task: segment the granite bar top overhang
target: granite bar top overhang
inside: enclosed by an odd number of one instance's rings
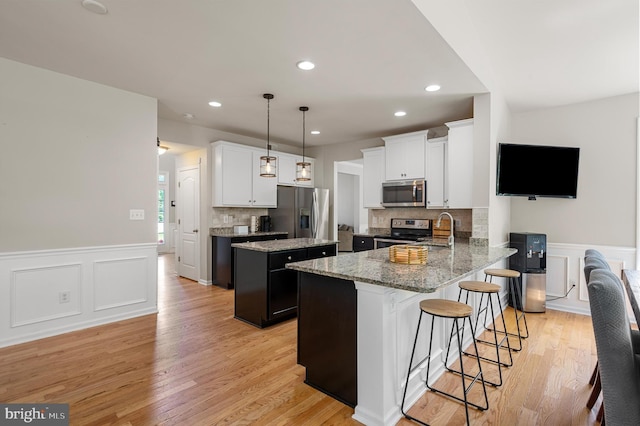
[[[289,269],[347,280],[363,282],[386,287],[422,293],[430,293],[459,281],[516,253],[516,249],[499,247],[477,246],[461,242],[457,242],[452,249],[445,247],[429,247],[427,265],[410,265],[393,263],[389,261],[389,249],[385,248],[318,259],[286,264]]]
[[[273,252],[300,249],[304,248],[337,244],[338,241],[320,239],[306,238],[294,238],[292,239],[272,240],[241,243],[235,243],[230,245],[234,248],[238,248],[266,252]]]

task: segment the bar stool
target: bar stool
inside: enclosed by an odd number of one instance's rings
[[[522,350],[522,339],[529,338],[529,333],[525,313],[523,309],[522,297],[518,280],[521,276],[519,271],[508,269],[484,269],[486,283],[488,277],[490,282],[492,282],[493,277],[500,277],[507,278],[509,285],[509,292],[514,309],[517,331],[516,333],[507,332],[505,328],[504,332],[499,330],[498,331],[500,333],[504,333],[509,336],[517,336],[518,338],[519,348],[512,348],[512,350],[517,351]],[[526,336],[521,331],[520,321],[523,320]],[[521,313],[517,313],[519,309]]]
[[[404,407],[408,384],[412,371],[413,360],[419,335],[421,322],[423,314],[427,314],[433,317],[431,324],[428,353],[426,357],[427,362],[425,383],[428,389],[436,393],[440,393],[456,400],[464,403],[467,423],[469,426],[469,405],[481,410],[488,410],[488,400],[485,383],[479,357],[477,360],[478,368],[478,372],[475,376],[465,373],[462,361],[462,357],[463,351],[460,337],[458,339],[458,348],[461,370],[461,375],[463,394],[462,398],[456,396],[435,388],[429,385],[429,374],[430,368],[434,326],[436,317],[444,318],[453,320],[457,336],[460,336],[460,327],[459,320],[462,320],[462,328],[464,329],[465,322],[468,318],[472,335],[475,336],[473,325],[471,320],[472,310],[471,306],[463,303],[450,300],[438,299],[428,299],[420,302],[420,311],[418,324],[411,354],[401,407],[402,414],[407,418],[423,425],[428,425],[428,424],[416,418],[411,416],[404,411]],[[467,395],[473,385],[480,380],[484,394],[484,406],[473,403],[468,400]],[[472,380],[468,387],[466,384],[465,377],[471,377]],[[475,339],[473,339],[473,344],[477,354],[477,347]],[[416,365],[421,365],[424,359]]]
[[[463,281],[458,284],[459,288],[458,302],[461,302],[463,291],[465,291],[466,297],[464,303],[468,304],[469,296],[470,293],[480,293],[480,299],[475,320],[475,330],[477,331],[481,314],[484,313],[484,326],[486,330],[493,331],[493,341],[476,338],[476,342],[480,342],[495,347],[495,359],[481,356],[477,353],[463,352],[466,356],[476,357],[496,365],[498,369],[499,380],[495,383],[485,378],[485,382],[494,386],[501,386],[503,382],[502,375],[502,366],[509,367],[513,365],[510,342],[506,333],[499,342],[496,329],[494,304],[491,295],[494,295],[498,305],[502,326],[502,330],[506,330],[506,325],[499,297],[500,286],[498,285],[481,281]],[[445,366],[447,362],[454,331],[452,327],[445,360]],[[507,350],[508,358],[508,362],[501,360],[500,353],[500,349]],[[492,328],[487,328],[487,316],[490,310]],[[460,371],[447,367],[448,370],[455,373],[462,374]],[[462,341],[464,336],[464,329],[463,331]]]

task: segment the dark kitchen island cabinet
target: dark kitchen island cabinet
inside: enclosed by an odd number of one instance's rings
[[[284,267],[288,263],[337,255],[337,242],[333,241],[305,238],[290,239],[233,244],[234,260],[235,317],[258,327],[262,328],[293,317],[297,315],[298,291],[297,272]]]
[[[211,231],[212,243],[212,270],[213,284],[226,289],[233,289],[233,251],[231,245],[237,243],[272,240],[286,239],[288,234],[285,232],[260,232],[241,235],[223,231]]]

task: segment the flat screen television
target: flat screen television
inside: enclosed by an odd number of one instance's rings
[[[577,190],[579,155],[580,149],[576,147],[567,147],[500,143],[498,147],[496,194],[504,196],[525,196],[535,201],[536,197],[577,198]]]

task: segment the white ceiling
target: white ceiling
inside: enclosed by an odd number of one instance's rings
[[[302,137],[302,115],[298,106],[310,106],[306,116],[307,130],[321,130],[321,135],[306,135],[308,146],[366,139],[433,127],[447,121],[472,117],[472,95],[488,91],[409,0],[100,0],[109,10],[104,16],[92,13],[81,7],[81,0],[0,0],[0,56],[159,99],[159,117],[253,137],[266,138],[266,103],[261,94],[274,93],[271,103],[271,141],[300,146]],[[457,0],[463,3],[489,58],[494,76],[513,111],[567,104],[638,91],[638,0],[483,0]],[[316,69],[304,73],[294,66],[301,58],[314,60]],[[433,93],[424,92],[425,85],[438,82],[443,90]],[[207,106],[210,99],[222,102],[221,109]],[[403,109],[407,115],[398,119],[392,113]],[[191,113],[196,118],[187,121],[182,114]]]

